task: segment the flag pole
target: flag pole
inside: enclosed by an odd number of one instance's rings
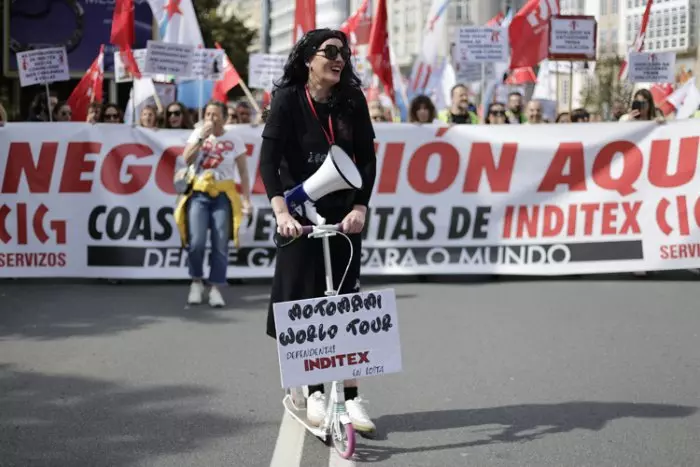
[[[244,93],[257,114],[261,114],[261,110],[255,99],[250,91],[250,90],[243,81],[242,79],[239,79],[239,83],[238,83],[241,87]]]
[[[52,122],[52,112],[51,105],[50,92],[49,83],[45,82],[46,101],[47,105],[47,111],[49,119],[49,122]]]

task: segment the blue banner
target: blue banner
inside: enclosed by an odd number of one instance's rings
[[[3,67],[5,74],[11,76],[17,76],[16,53],[26,50],[58,46],[66,46],[70,71],[73,76],[79,77],[87,70],[99,52],[100,46],[105,45],[105,53],[104,68],[107,73],[113,72],[113,56],[114,48],[109,44],[114,6],[115,0],[29,0],[13,1],[5,0],[4,27]],[[153,16],[147,0],[134,0],[135,8],[135,31],[136,41],[133,48],[146,48],[146,41],[153,38]]]

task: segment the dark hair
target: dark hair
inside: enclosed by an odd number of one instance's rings
[[[582,108],[579,108],[572,110],[570,117],[572,123],[583,122],[588,122],[590,119],[590,115],[588,111]]]
[[[427,107],[429,114],[429,122],[435,120],[437,112],[435,106],[432,101],[428,96],[422,94],[415,97],[411,102],[409,112],[409,122],[418,122],[417,111],[422,107]]]
[[[560,123],[563,118],[565,117],[569,117],[570,121],[571,119],[569,112],[561,112],[556,116],[555,123]]]
[[[261,115],[261,117],[260,118],[262,123],[266,123],[268,116],[269,116],[270,108],[271,107],[267,106],[262,110]]]
[[[240,108],[249,109],[251,108],[248,102],[243,100],[240,101],[235,104],[235,108],[242,107]]]
[[[119,121],[123,123],[123,114],[122,110],[117,104],[113,103],[108,103],[104,105],[100,116],[99,121],[104,123],[105,121],[105,115],[109,109],[114,109],[116,110],[119,117]]]
[[[189,113],[188,109],[184,105],[184,104],[178,101],[174,101],[169,104],[165,107],[164,123],[164,127],[169,129],[173,128],[170,124],[168,116],[168,109],[172,106],[177,106],[180,110],[182,118],[181,123],[180,129],[192,129],[193,127],[191,122]]]
[[[225,104],[217,100],[212,99],[205,105],[204,110],[206,111],[207,108],[211,106],[218,107],[221,112],[224,119],[227,117],[228,113],[228,106]]]
[[[484,123],[489,124],[491,124],[490,115],[494,107],[497,106],[503,107],[504,112],[506,111],[506,107],[504,103],[498,102],[492,102],[487,108],[487,110],[484,116]],[[507,116],[504,115],[505,119],[505,124],[509,124],[510,123],[507,117]]]
[[[640,89],[634,93],[632,100],[634,101],[640,95],[645,101],[647,105],[648,116],[648,120],[653,120],[656,116],[656,107],[654,102],[653,97],[650,91],[646,89]],[[640,114],[640,120],[642,119],[641,112]]]
[[[52,118],[55,122],[56,121],[60,110],[62,107],[67,106],[70,108],[70,106],[67,101],[59,101],[53,108],[52,114]]]
[[[520,92],[516,91],[513,91],[508,94],[508,96],[509,98],[513,96],[517,96],[522,98],[523,96]]]
[[[272,93],[273,98],[278,89],[303,86],[307,83],[309,70],[307,64],[324,42],[330,39],[337,39],[341,41],[344,48],[350,49],[347,37],[342,31],[325,28],[309,31],[295,44],[284,67],[284,74],[275,84],[275,88]],[[362,82],[353,69],[352,62],[348,60],[341,73],[339,83],[334,86],[329,99],[329,107],[338,109],[342,113],[352,113],[355,106],[354,98],[356,90],[361,92]]]
[[[460,88],[463,88],[468,90],[467,86],[465,84],[457,83],[459,84],[455,84],[451,89],[450,94],[451,98],[453,96],[455,91]]]

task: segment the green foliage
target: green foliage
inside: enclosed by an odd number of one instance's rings
[[[214,48],[216,41],[223,48],[244,82],[247,82],[248,74],[248,49],[257,36],[257,32],[247,28],[241,20],[233,15],[228,18],[223,18],[217,14],[217,9],[222,0],[197,0],[193,2],[206,48]],[[229,99],[244,95],[239,85],[229,91]]]
[[[596,61],[595,78],[591,84],[582,91],[582,98],[584,106],[592,110],[601,112],[607,109],[611,109],[614,102],[620,100],[627,103],[631,100],[633,86],[629,83],[625,81],[620,81],[618,77],[623,58],[616,56],[600,58]]]

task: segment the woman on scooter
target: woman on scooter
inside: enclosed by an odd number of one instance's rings
[[[361,82],[353,70],[347,36],[338,30],[320,29],[308,32],[294,47],[284,68],[284,74],[276,86],[262,135],[260,172],[276,218],[277,232],[284,237],[299,237],[284,246],[278,248],[267,321],[267,336],[277,339],[272,303],[322,297],[325,291],[325,273],[321,240],[300,237],[302,225],[310,225],[309,221],[288,211],[283,193],[308,179],[322,164],[332,144],[340,146],[355,162],[362,176],[362,190],[346,190],[330,193],[317,201],[316,208],[319,215],[324,217],[327,224],[341,223],[352,242],[355,253],[339,294],[359,292],[360,286],[361,234],[376,175],[375,136],[366,100],[361,90]],[[346,407],[355,431],[374,432],[375,426],[363,407],[356,380],[344,381]],[[350,250],[347,240],[338,235],[330,238],[333,278],[337,289],[349,260]],[[327,402],[323,385],[308,386],[307,417],[311,425],[320,426],[325,415]]]

